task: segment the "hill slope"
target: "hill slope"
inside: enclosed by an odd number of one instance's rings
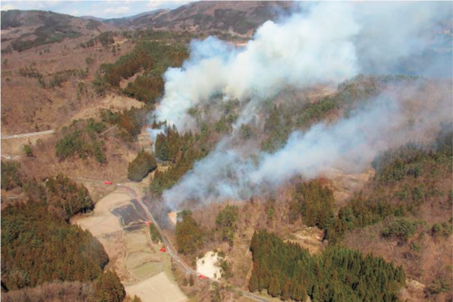
[[[205,2],[196,2],[185,5],[173,10],[160,10],[127,18],[106,20],[105,23],[113,24],[119,26],[131,27],[136,29],[151,28],[161,30],[186,31],[200,33],[209,33],[217,31],[226,32],[243,35],[250,35],[260,25],[268,20],[277,18],[279,12],[287,10],[293,5],[289,2],[264,1],[236,2],[227,2],[207,1]]]
[[[38,11],[9,10],[1,12],[2,48],[3,52],[10,50],[15,50],[20,52],[40,45],[49,44],[62,41],[67,38],[75,38],[86,35],[98,34],[102,32],[115,29],[110,25],[93,20],[89,20],[52,12]]]

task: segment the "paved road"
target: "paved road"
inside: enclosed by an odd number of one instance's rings
[[[51,134],[55,132],[55,130],[46,130],[48,131],[35,132],[31,133],[27,133],[12,135],[3,135],[2,134],[1,139],[12,139],[28,137],[43,135],[47,134]]]

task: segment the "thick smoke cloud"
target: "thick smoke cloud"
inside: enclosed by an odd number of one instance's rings
[[[279,23],[267,21],[256,33],[253,39],[241,50],[214,38],[193,42],[191,46],[191,58],[180,68],[170,68],[165,75],[165,95],[156,111],[156,119],[175,125],[181,132],[194,127],[195,121],[188,113],[189,109],[201,105],[206,105],[214,101],[213,95],[223,95],[225,100],[236,99],[244,103],[236,127],[255,114],[263,100],[268,100],[288,87],[300,89],[319,84],[335,85],[360,73],[384,73],[401,71],[398,66],[431,48],[436,40],[431,29],[436,28],[440,22],[452,17],[451,5],[443,3],[378,3],[372,4],[324,3],[310,4]],[[297,175],[308,179],[319,176],[325,169],[336,168],[348,171],[360,171],[367,166],[378,152],[426,134],[428,124],[439,118],[438,114],[417,117],[417,121],[424,121],[411,128],[401,113],[401,95],[409,90],[405,88],[395,94],[393,99],[390,92],[377,98],[366,107],[352,114],[350,118],[342,120],[332,125],[321,123],[302,133],[297,131],[291,134],[285,146],[274,154],[260,153],[253,157],[244,157],[239,149],[234,146],[234,135],[225,137],[209,155],[201,161],[171,189],[164,192],[163,197],[169,207],[176,210],[181,203],[193,199],[203,203],[228,199],[244,199],[261,192],[263,188],[273,188]],[[438,66],[440,61],[436,57],[435,64],[426,63],[423,68]],[[450,99],[438,106],[451,109]],[[442,63],[451,66],[451,55],[450,60]]]
[[[451,76],[451,55],[443,55],[439,53],[433,53],[428,50],[441,45],[435,45],[443,42],[440,34],[449,26],[451,26],[453,6],[449,3],[443,2],[373,2],[359,5],[355,17],[361,28],[355,43],[362,72],[383,73],[389,73],[402,72],[421,75],[437,76],[441,77],[446,75]],[[448,69],[439,68],[442,63],[449,65]],[[421,58],[414,67],[414,59],[414,56]],[[436,70],[430,69],[430,66],[435,66]],[[451,39],[449,45],[451,52]]]
[[[339,83],[360,73],[383,73],[405,71],[399,67],[404,63],[415,67],[405,60],[415,55],[423,56],[426,50],[437,43],[436,34],[441,30],[440,23],[446,20],[451,20],[452,8],[449,3],[394,3],[390,2],[361,4],[324,2],[317,4],[302,4],[302,8],[279,23],[268,21],[258,29],[253,39],[249,41],[243,49],[237,49],[214,38],[193,42],[191,46],[191,58],[185,62],[182,68],[170,68],[165,75],[165,96],[156,111],[157,120],[176,125],[179,130],[183,131],[194,126],[194,119],[186,112],[194,106],[211,102],[213,94],[222,93],[228,98],[236,98],[240,100],[252,100],[251,104],[273,96],[286,87],[302,88],[315,84]],[[427,63],[450,67],[451,55],[431,57],[424,56],[420,67],[429,74]]]
[[[165,95],[156,112],[157,119],[175,124],[180,131],[192,126],[194,121],[186,112],[195,105],[209,103],[213,94],[221,92],[228,98],[261,100],[276,94],[285,87],[292,86],[301,88],[318,83],[337,83],[356,75],[358,71],[357,60],[352,39],[358,34],[359,27],[354,20],[353,7],[347,4],[321,4],[312,7],[308,14],[296,13],[281,23],[267,22],[258,29],[253,39],[241,50],[234,49],[214,38],[192,43],[192,57],[180,68],[170,68],[165,75]]]
[[[170,208],[177,209],[181,203],[196,199],[200,205],[216,201],[247,199],[266,190],[273,189],[296,176],[302,176],[308,180],[316,177],[332,168],[351,173],[363,171],[371,162],[379,152],[412,141],[418,141],[438,127],[440,121],[448,122],[451,118],[452,106],[449,99],[442,96],[436,100],[433,111],[408,113],[402,107],[408,105],[409,100],[421,93],[419,82],[410,86],[401,88],[397,91],[387,91],[373,100],[365,107],[358,109],[348,118],[333,124],[319,123],[306,132],[295,131],[290,136],[285,146],[274,154],[260,153],[255,157],[242,156],[238,148],[232,147],[231,137],[227,137],[204,159],[195,164],[193,170],[186,174],[178,184],[164,193],[163,198]],[[415,125],[411,123],[411,118],[420,121]]]

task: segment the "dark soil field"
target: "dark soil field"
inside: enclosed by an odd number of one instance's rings
[[[125,205],[115,209],[111,211],[115,216],[119,217],[121,221],[123,226],[126,227],[130,226],[135,223],[139,223],[144,221],[146,219],[142,212],[138,210],[137,209],[134,205]]]

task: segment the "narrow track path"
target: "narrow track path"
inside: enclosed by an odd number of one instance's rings
[[[53,129],[51,130],[42,131],[38,132],[26,133],[11,135],[1,135],[1,139],[12,139],[28,137],[43,135],[50,134],[54,133],[56,131]]]
[[[144,203],[144,197],[139,195],[134,189],[126,185],[119,183],[114,184],[114,185],[125,190],[130,197],[138,202],[143,209],[144,213],[149,221],[150,221],[154,224],[161,235],[164,244],[165,244],[167,252],[184,271],[188,274],[192,275],[197,278],[200,274],[195,270],[193,269],[182,260],[171,243],[167,238],[160,227],[152,214]],[[261,302],[267,302],[271,300],[265,298],[247,291],[240,288],[234,287],[233,289],[237,292],[250,299]],[[84,181],[103,183],[103,181],[91,179],[76,177],[71,177],[72,179],[76,179]],[[217,281],[207,277],[203,281],[211,283]]]

